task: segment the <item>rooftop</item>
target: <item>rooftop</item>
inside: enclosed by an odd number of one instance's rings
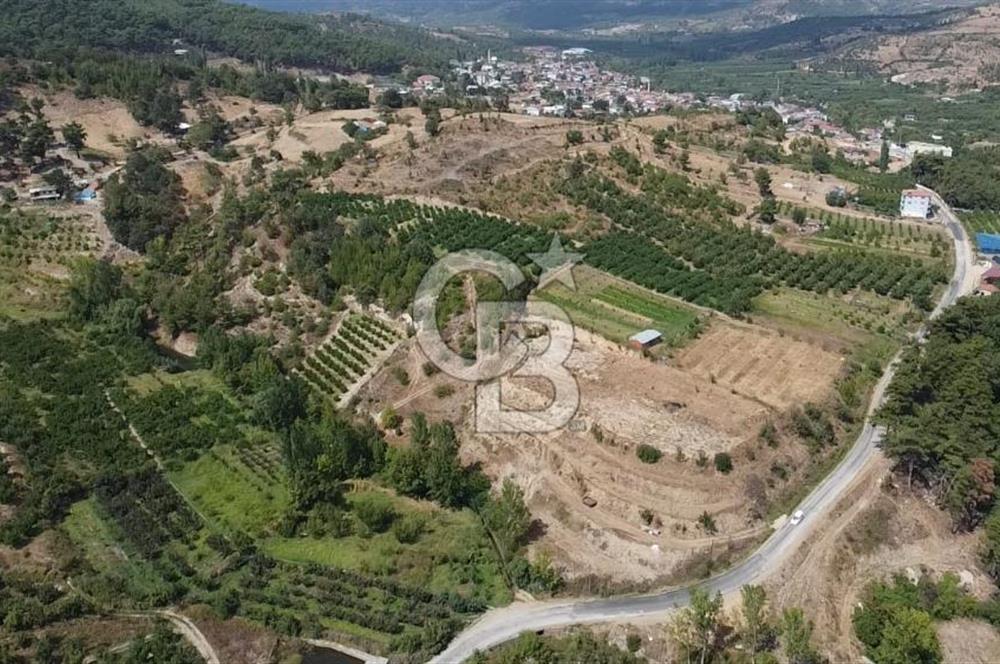
[[[632,335],[628,340],[645,345],[662,338],[662,333],[653,329],[647,329]]]

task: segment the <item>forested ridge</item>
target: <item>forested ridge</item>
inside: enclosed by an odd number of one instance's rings
[[[917,181],[935,190],[950,205],[960,208],[979,210],[1000,210],[1000,148],[994,147],[969,148],[961,149],[953,157],[948,158],[932,155],[918,155],[914,160],[911,169]]]
[[[138,54],[171,54],[175,48],[196,48],[272,65],[315,67],[344,72],[392,73],[400,71],[405,64],[434,69],[445,68],[449,59],[460,56],[469,43],[435,37],[422,30],[356,15],[317,17],[276,13],[216,0],[51,0],[42,3],[32,0],[14,0],[4,3],[4,19],[0,26],[0,54],[50,61],[58,60],[83,48]]]
[[[883,446],[909,481],[926,485],[950,512],[957,528],[970,529],[981,523],[994,507],[996,489],[995,474],[1000,458],[1000,299],[994,298],[965,298],[932,323],[927,344],[908,349],[889,389],[887,402],[877,414],[877,420],[888,427]]]

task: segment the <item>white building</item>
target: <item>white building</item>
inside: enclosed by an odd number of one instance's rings
[[[902,192],[900,203],[900,214],[902,217],[926,219],[929,216],[931,204],[931,194],[918,190],[907,190]]]
[[[948,158],[952,156],[953,151],[951,147],[934,143],[918,142],[914,141],[907,144],[906,149],[908,154],[911,158],[921,154],[939,155]]]

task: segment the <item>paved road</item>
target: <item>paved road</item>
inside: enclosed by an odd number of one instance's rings
[[[783,562],[806,540],[810,533],[849,488],[862,469],[875,458],[884,431],[870,423],[870,414],[884,402],[886,389],[894,377],[899,356],[892,360],[877,384],[872,399],[868,418],[858,439],[838,465],[798,506],[806,515],[797,527],[785,522],[749,557],[729,570],[696,585],[644,596],[628,596],[604,599],[572,600],[520,603],[488,612],[459,635],[432,663],[455,664],[465,660],[478,650],[485,650],[514,638],[523,632],[581,624],[636,619],[665,613],[686,605],[692,589],[697,587],[726,595],[737,592],[744,585],[759,582],[775,573]],[[971,292],[975,285],[973,278],[973,253],[964,229],[953,213],[935,193],[931,191],[939,207],[943,223],[953,238],[955,249],[955,269],[952,280],[931,316],[935,317],[962,296]],[[915,335],[921,340],[927,335],[924,328]]]

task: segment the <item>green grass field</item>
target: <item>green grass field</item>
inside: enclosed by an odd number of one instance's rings
[[[178,470],[169,473],[170,478],[187,498],[192,501],[201,513],[227,531],[241,530],[251,535],[262,535],[274,527],[292,502],[283,469],[277,458],[277,451],[272,442],[259,442],[242,447],[219,445]],[[269,458],[268,462],[258,462],[257,458]]]
[[[559,283],[553,283],[534,295],[540,299],[563,308],[575,325],[587,329],[615,342],[625,344],[631,335],[648,328],[656,329],[664,335],[664,349],[681,347],[696,336],[699,328],[699,315],[695,309],[616,278],[587,266],[580,266],[574,269],[575,291]]]
[[[876,335],[900,340],[913,314],[912,305],[868,292],[852,293],[843,297],[825,296],[789,288],[780,288],[763,294],[755,298],[753,312],[755,317],[759,314],[772,321],[779,327],[788,327],[791,331],[802,329],[831,335],[849,343],[867,343]]]
[[[418,515],[424,520],[425,528],[416,543],[401,544],[391,531],[365,536],[354,534],[344,537],[273,537],[263,542],[263,550],[276,559],[299,563],[315,563],[389,577],[436,592],[450,591],[481,598],[492,604],[505,604],[511,599],[484,530],[477,516],[469,510],[458,512],[441,509],[429,502],[413,500],[395,495],[372,485],[346,495],[350,506],[367,496],[378,494],[388,497],[398,517]]]

